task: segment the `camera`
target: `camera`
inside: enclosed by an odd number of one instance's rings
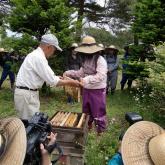
[[[50,154],[55,148],[57,149],[59,153],[59,157],[55,160],[51,162],[54,163],[56,163],[60,157],[62,155],[63,155],[62,149],[60,147],[55,141],[55,143],[51,145],[47,145],[47,136],[52,132],[52,128],[50,123],[46,114],[40,112],[36,112],[34,116],[29,120],[23,120],[23,122],[25,126],[27,137],[27,145],[26,156],[24,161],[24,165],[30,165],[30,164],[34,165],[38,165],[42,162],[41,161],[40,144],[42,143]]]

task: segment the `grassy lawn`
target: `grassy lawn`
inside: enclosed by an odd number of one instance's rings
[[[97,137],[94,130],[89,133],[85,155],[85,161],[87,165],[102,165],[106,164],[108,159],[116,152],[117,148],[118,137],[120,133],[126,126],[124,118],[125,112],[137,112],[144,116],[144,120],[153,120],[153,114],[150,110],[146,108],[144,113],[143,107],[147,107],[147,104],[145,103],[139,106],[139,104],[134,98],[135,93],[136,93],[134,89],[130,91],[126,89],[124,91],[120,91],[120,87],[119,82],[121,78],[121,72],[119,78],[117,89],[115,95],[107,95],[107,105],[108,127],[107,132],[102,136],[98,138]],[[68,105],[66,101],[66,97],[64,93],[63,88],[53,88],[49,97],[42,95],[40,95],[41,105],[41,111],[47,113],[50,117],[57,111],[63,110],[68,111],[81,112],[81,103],[76,103],[72,105]],[[3,89],[0,92],[0,118],[16,115],[14,108],[13,94],[9,88],[9,80],[6,80],[3,85]]]
[[[76,103],[72,105],[68,104],[67,105],[66,99],[67,99],[65,94],[63,90],[63,88],[57,87],[59,88],[55,88],[51,89],[51,93],[50,96],[40,95],[41,107],[42,108],[40,108],[42,112],[46,112],[49,116],[52,116],[56,111],[63,110],[68,111],[81,112],[81,103]],[[107,97],[107,113],[110,119],[118,115],[123,115],[126,113],[124,112],[133,111],[138,111],[138,106],[137,108],[136,103],[133,98],[133,94],[129,91],[127,89],[123,91],[120,91],[119,86],[119,82],[118,85],[115,95],[110,95],[110,93]],[[14,108],[13,93],[10,89],[9,81],[8,79],[3,83],[2,90],[0,90],[0,116],[3,117],[9,116],[16,115]]]

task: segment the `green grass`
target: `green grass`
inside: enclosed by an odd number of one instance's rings
[[[159,45],[157,48],[157,52],[161,54],[161,55],[165,57],[165,42],[163,45]]]
[[[61,110],[77,112],[81,112],[81,103],[76,103],[72,105],[68,104],[67,104],[66,100],[67,100],[66,96],[63,90],[63,88],[53,88],[51,91],[50,96],[40,95],[41,106],[40,109],[42,112],[46,112],[49,116],[51,116],[57,111]],[[121,92],[119,89],[119,83],[118,85],[118,89],[117,89],[115,94],[113,95],[108,95],[107,98],[107,113],[110,118],[114,117],[117,115],[124,115],[125,112],[130,111],[138,111],[138,106],[137,108],[136,103],[133,98],[133,94],[132,94],[127,90],[125,90]],[[14,108],[14,97],[9,85],[9,80],[7,79],[4,83],[2,87],[2,90],[0,90],[0,116],[3,117],[14,115],[16,115]]]
[[[94,130],[90,132],[88,137],[86,150],[85,153],[85,161],[87,165],[105,165],[108,159],[117,151],[118,145],[118,137],[121,131],[126,129],[128,125],[125,123],[124,116],[126,112],[137,112],[143,115],[144,119],[147,120],[154,121],[153,115],[157,112],[147,108],[148,107],[148,103],[144,101],[142,104],[134,100],[134,96],[136,95],[136,90],[134,89],[130,91],[126,89],[124,91],[120,91],[120,87],[119,82],[121,78],[121,72],[119,78],[117,89],[114,95],[107,95],[107,105],[108,127],[107,132],[102,136],[98,138]],[[50,117],[57,111],[63,110],[66,111],[81,112],[81,103],[76,103],[72,105],[68,105],[66,101],[66,97],[62,88],[55,88],[52,89],[49,97],[44,95],[40,95],[41,107],[41,111],[47,113]],[[0,116],[1,118],[9,116],[15,116],[16,114],[14,108],[13,94],[9,87],[9,80],[6,80],[3,85],[3,89],[0,92]],[[162,121],[156,121],[162,125],[164,123],[163,119]]]

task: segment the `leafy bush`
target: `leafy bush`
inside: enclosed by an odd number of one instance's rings
[[[151,61],[155,60],[155,53],[151,45],[144,44],[141,44],[137,45],[129,45],[129,55],[128,59],[124,60],[123,59],[123,64],[126,64],[127,66],[125,70],[123,71],[132,77],[134,80],[135,78],[144,79],[145,77],[149,77],[148,64],[147,65],[146,60]]]
[[[96,137],[96,134],[92,132],[93,133],[90,133],[88,138],[86,152],[85,151],[85,156],[86,160],[85,161],[87,165],[105,165],[107,164],[109,159],[111,159],[114,154],[118,151],[119,145],[119,136],[121,132],[121,126],[124,130],[125,125],[123,125],[122,121],[123,115],[121,118],[118,114],[118,117],[112,118],[111,121],[109,121],[107,132],[106,132],[100,137]]]
[[[164,126],[165,122],[165,101],[164,103],[165,97],[165,84],[164,86],[165,78],[165,57],[161,55],[157,55],[157,60],[152,62],[148,62],[147,64],[148,66],[149,76],[146,80],[145,83],[141,84],[139,88],[136,89],[136,91],[134,91],[134,98],[138,105],[141,113],[144,117],[148,118],[152,121],[156,122],[163,126]]]

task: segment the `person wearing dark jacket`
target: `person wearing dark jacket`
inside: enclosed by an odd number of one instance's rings
[[[78,56],[75,50],[76,47],[77,49],[78,45],[77,43],[73,43],[70,48],[69,51],[67,61],[67,65],[65,66],[67,66],[66,70],[79,70],[81,66],[81,61],[80,56]],[[73,97],[69,94],[67,94],[67,103],[72,104],[74,103],[74,101]]]
[[[13,59],[8,52],[6,52],[2,47],[0,51],[1,57],[1,62],[0,64],[3,69],[0,81],[0,90],[1,88],[1,87],[4,81],[7,77],[8,75],[10,79],[11,88],[13,91],[15,79],[15,75],[13,71],[12,72]]]
[[[78,44],[77,43],[73,43],[69,50],[69,52],[67,60],[67,70],[79,70],[81,66],[81,62],[80,58],[76,53],[74,49],[78,47]]]
[[[133,78],[131,78],[131,76],[126,73],[127,67],[128,69],[128,64],[126,64],[126,63],[129,59],[130,57],[129,46],[125,46],[124,48],[125,52],[124,57],[123,59],[125,63],[124,64],[123,62],[122,69],[123,67],[122,75],[122,79],[120,83],[121,85],[121,90],[123,90],[126,83],[126,81],[128,85],[128,89],[130,89],[132,85]]]

